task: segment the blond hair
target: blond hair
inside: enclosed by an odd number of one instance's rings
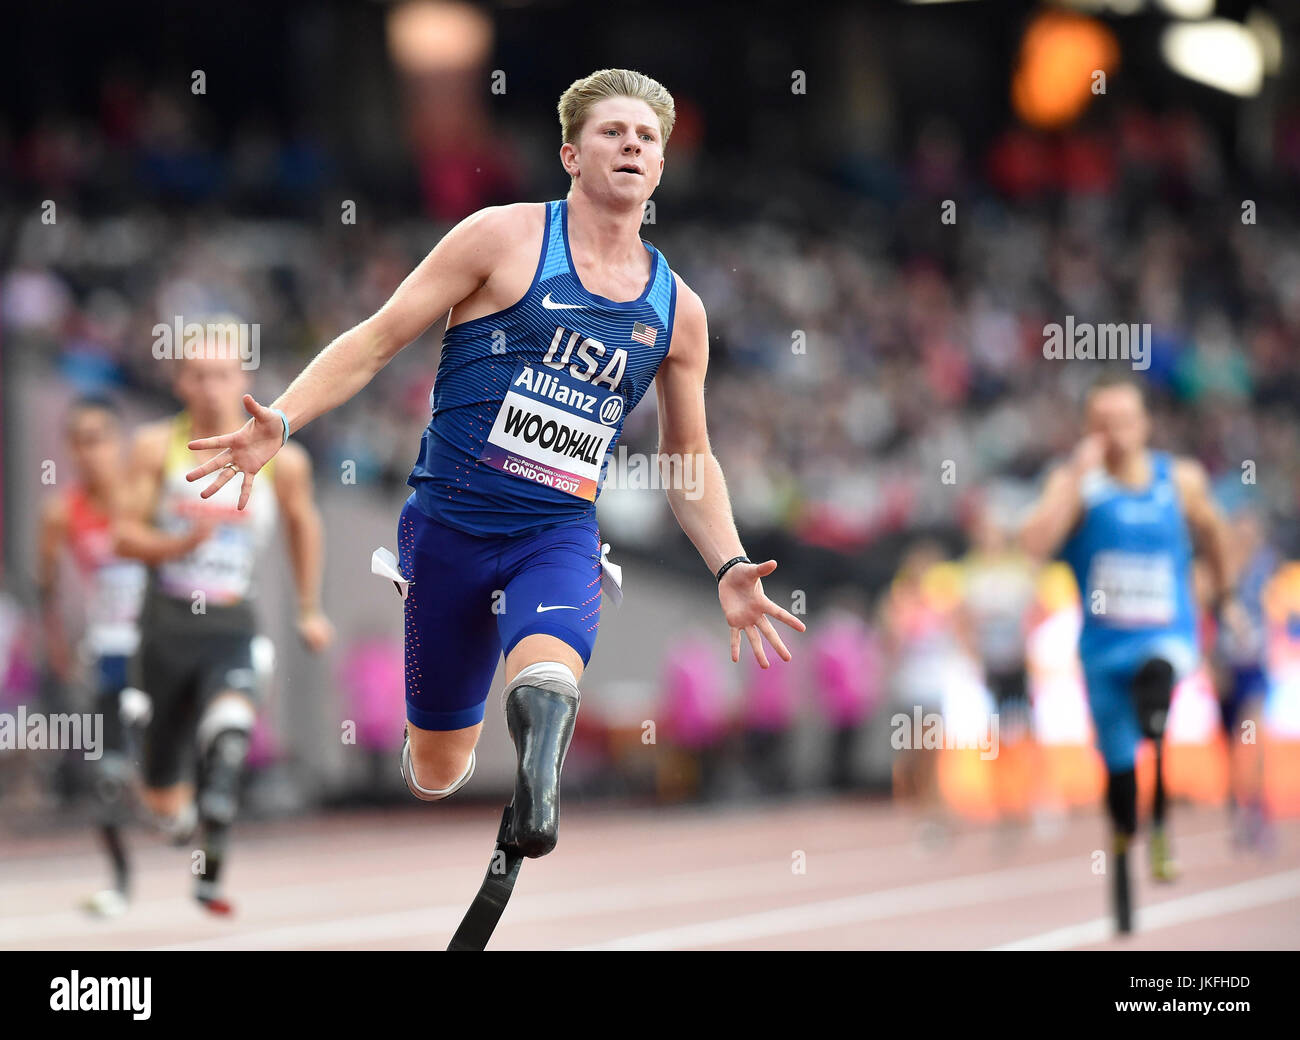
[[[575,142],[593,106],[603,100],[615,97],[625,97],[645,102],[655,114],[660,124],[662,144],[665,149],[675,122],[675,105],[671,94],[657,81],[636,71],[624,69],[603,69],[573,82],[562,95],[557,105],[564,144]]]

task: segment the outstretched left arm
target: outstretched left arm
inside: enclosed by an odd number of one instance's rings
[[[664,469],[670,505],[678,522],[713,574],[732,558],[745,555],[733,517],[723,474],[709,443],[704,404],[704,382],[708,359],[708,334],[704,308],[697,295],[678,279],[677,313],[670,349],[656,378],[659,413],[659,464]],[[772,616],[801,632],[806,629],[802,621],[765,597],[760,579],[776,569],[776,560],[756,564],[737,564],[729,569],[719,585],[719,601],[730,629],[732,662],[739,662],[741,632],[745,632],[761,668],[770,667],[761,639],[766,638],[784,661],[792,658],[772,624]]]
[[[323,524],[312,494],[311,459],[301,445],[290,441],[281,448],[276,457],[275,489],[284,524],[296,586],[298,606],[297,628],[300,635],[311,650],[319,652],[332,640],[333,630],[320,605],[320,591],[324,551]]]

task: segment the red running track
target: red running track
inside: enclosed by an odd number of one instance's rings
[[[1145,876],[1145,845],[1138,846],[1137,934],[1115,938],[1108,919],[1108,878],[1093,871],[1106,840],[1099,814],[1074,815],[1012,834],[994,828],[964,825],[945,844],[921,843],[917,819],[882,802],[836,799],[725,809],[604,809],[567,805],[558,849],[543,860],[527,861],[490,948],[859,949],[1107,948],[1152,949],[1294,949],[1300,946],[1300,820],[1278,824],[1276,850],[1268,857],[1233,850],[1221,811],[1175,806],[1174,847],[1185,873],[1174,885],[1154,885]],[[91,834],[6,843],[0,862],[0,949],[443,949],[486,871],[500,809],[432,804],[407,811],[359,813],[238,826],[226,872],[237,916],[210,918],[188,897],[188,853],[138,834],[136,902],[123,917],[93,920],[76,906],[108,876]]]

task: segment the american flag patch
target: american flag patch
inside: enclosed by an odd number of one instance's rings
[[[648,346],[653,346],[656,340],[658,329],[648,326],[640,322],[635,322],[633,328],[631,335],[631,339]]]

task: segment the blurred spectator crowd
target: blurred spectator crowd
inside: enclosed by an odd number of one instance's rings
[[[1300,171],[1300,134],[1278,125],[1272,184],[1235,185],[1211,129],[1190,113],[1159,116],[1129,108],[1111,122],[1052,137],[1009,129],[982,155],[968,156],[951,126],[923,123],[908,155],[841,164],[783,182],[779,166],[746,173],[739,187],[704,166],[694,184],[674,186],[671,147],[663,197],[644,231],[707,304],[712,342],[709,388],[710,428],[744,531],[783,533],[824,548],[855,553],[886,533],[960,525],[991,488],[1023,501],[1048,459],[1072,446],[1079,392],[1098,371],[1098,362],[1045,360],[1043,326],[1051,322],[1151,323],[1150,383],[1158,444],[1198,456],[1221,482],[1240,485],[1244,462],[1251,461],[1256,493],[1276,519],[1294,516],[1300,492],[1300,241],[1292,198]],[[341,200],[353,197],[328,153],[305,129],[278,134],[270,123],[249,123],[223,151],[184,104],[107,81],[97,122],[50,118],[22,136],[0,135],[5,240],[0,300],[7,350],[32,350],[76,390],[109,390],[164,408],[169,371],[150,351],[155,323],[229,312],[259,324],[263,357],[256,390],[273,397],[318,349],[373,312],[447,229],[446,221],[377,219],[363,197],[355,224],[340,220]],[[368,393],[304,431],[304,439],[324,468],[352,459],[358,480],[400,488],[415,454],[436,366],[437,327],[382,373]],[[650,548],[672,528],[665,501],[658,494],[609,502],[623,535]],[[626,426],[629,451],[653,452],[656,426],[653,395]],[[501,200],[495,179],[476,196],[457,189],[471,207]],[[546,197],[535,184],[520,187],[520,199]]]

